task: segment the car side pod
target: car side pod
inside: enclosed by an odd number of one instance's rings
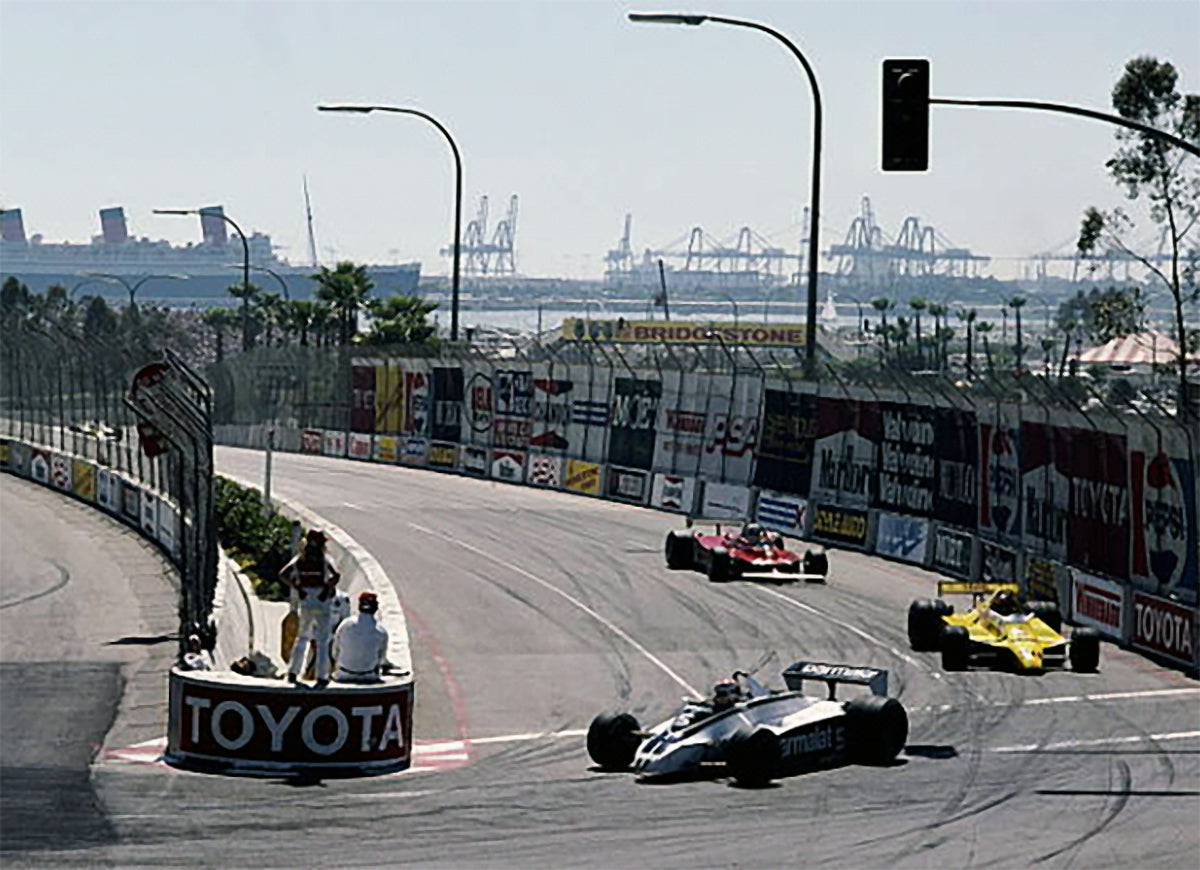
[[[966,626],[954,625],[947,625],[941,630],[940,641],[943,671],[963,671],[967,669],[969,662],[969,634]]]
[[[602,770],[627,770],[632,763],[641,740],[641,731],[638,721],[631,713],[607,712],[596,716],[589,727],[587,738],[587,749],[590,757]]]

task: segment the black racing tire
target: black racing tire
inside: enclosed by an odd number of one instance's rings
[[[947,625],[941,630],[940,643],[943,671],[963,671],[967,669],[969,662],[969,635],[966,627],[959,625]]]
[[[819,552],[809,550],[805,552],[803,559],[803,573],[807,575],[817,575],[821,578],[818,580],[810,580],[807,582],[824,582],[829,570],[827,553]]]
[[[587,748],[589,755],[598,766],[605,770],[626,770],[631,765],[641,740],[639,723],[631,713],[607,712],[595,717],[590,725],[587,736]]]
[[[907,628],[910,647],[915,651],[937,651],[942,629],[944,625],[941,612],[934,601],[923,599],[911,602],[908,612]]]
[[[882,765],[891,763],[906,745],[908,733],[908,721],[905,709],[897,699],[874,695],[865,695],[850,699],[845,706],[848,728],[848,757],[856,763]]]
[[[733,564],[733,559],[725,548],[717,548],[712,551],[708,571],[708,577],[711,582],[716,583],[727,582],[735,578],[735,568]]]
[[[1049,601],[1029,601],[1028,608],[1033,614],[1055,632],[1061,634],[1062,628],[1062,616],[1058,603]]]
[[[728,739],[725,749],[727,771],[739,785],[750,787],[761,787],[767,785],[777,774],[781,759],[781,749],[778,737],[774,732],[764,728],[760,728],[752,732],[747,729],[737,731]]]
[[[1098,670],[1100,653],[1100,635],[1096,629],[1084,627],[1074,629],[1069,644],[1068,651],[1072,669],[1078,672],[1090,673]]]
[[[691,534],[683,534],[672,531],[668,533],[665,543],[665,554],[667,567],[672,570],[689,570],[695,567],[694,543],[695,539]]]

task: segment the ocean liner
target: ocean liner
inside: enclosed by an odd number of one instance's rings
[[[20,208],[0,210],[0,282],[14,275],[37,294],[54,284],[80,289],[80,296],[95,294],[122,300],[136,283],[138,301],[177,306],[227,304],[232,300],[227,288],[240,284],[243,251],[240,239],[228,232],[221,205],[199,209],[202,240],[178,247],[166,241],[130,237],[122,207],[100,209],[101,234],[92,238],[91,243],[45,242],[39,233],[27,238]],[[256,232],[246,237],[251,267],[250,282],[266,292],[286,293],[292,299],[311,299],[318,287],[311,277],[318,269],[312,265],[294,265],[276,256],[269,236]],[[416,293],[420,272],[420,262],[366,266],[375,284],[374,297]]]

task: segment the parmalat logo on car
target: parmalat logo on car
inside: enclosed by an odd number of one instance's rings
[[[833,751],[840,752],[845,749],[845,727],[840,725],[834,726],[829,725],[784,738],[780,743],[781,757],[790,758],[815,753]]]

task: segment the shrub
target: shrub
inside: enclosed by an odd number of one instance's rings
[[[278,576],[280,571],[293,554],[293,523],[282,516],[267,512],[260,491],[240,485],[217,475],[214,486],[215,494],[214,510],[216,517],[218,541],[238,563],[251,581],[257,595],[261,598],[273,601],[287,600],[288,595],[287,585]]]

